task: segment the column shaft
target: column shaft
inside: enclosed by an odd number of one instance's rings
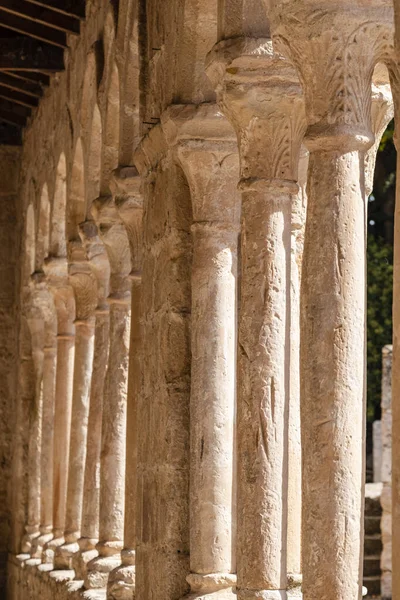
[[[65,544],[56,551],[55,558],[55,567],[62,569],[72,569],[72,554],[78,551],[79,547],[77,543],[80,533],[83,499],[84,476],[86,456],[86,449],[90,390],[93,364],[94,342],[94,317],[88,319],[76,321],[75,328],[75,352],[73,384],[72,413],[70,443],[68,483],[65,528]]]
[[[266,598],[280,598],[271,591],[286,589],[286,490],[287,466],[286,462],[287,432],[285,425],[289,379],[286,352],[289,342],[289,319],[287,297],[289,291],[290,259],[291,191],[277,188],[266,189],[260,181],[258,186],[244,191],[242,198],[242,260],[241,311],[239,329],[238,419],[238,596],[245,599],[259,590],[268,590]],[[254,543],[255,530],[259,539]]]
[[[38,540],[37,553],[36,557],[40,557],[44,544],[52,540],[53,516],[53,476],[54,412],[57,356],[56,348],[44,347],[43,379],[42,389],[43,401],[42,426],[41,467],[41,512],[40,531],[41,535]]]
[[[130,306],[129,297],[124,300],[117,300],[109,299],[110,307],[110,346],[103,407],[100,494],[100,511],[99,542],[96,546],[100,556],[89,563],[87,575],[85,579],[85,586],[91,588],[103,587],[107,584],[108,576],[111,570],[120,564],[120,553],[123,547],[125,476],[127,378],[128,369],[130,326]]]
[[[192,590],[196,590],[196,574],[202,575],[221,574],[216,588],[232,585],[232,580],[223,582],[223,576],[231,573],[234,566],[232,561],[233,481],[233,460],[235,405],[235,372],[237,245],[238,235],[233,226],[207,223],[195,223],[193,229],[192,298],[192,368],[190,414],[191,455],[190,534],[190,564],[192,573],[190,580]],[[206,587],[206,578],[198,578],[200,586]]]
[[[107,368],[109,345],[109,310],[97,310],[95,316],[95,333],[94,352],[87,439],[86,462],[85,468],[81,531],[81,537],[78,543],[81,551],[80,558],[74,565],[76,577],[84,579],[86,573],[86,565],[88,561],[96,557],[98,553],[95,548],[99,535],[100,478],[100,463],[104,385]]]
[[[340,600],[359,597],[361,583],[360,562],[363,539],[363,496],[364,474],[363,437],[365,413],[363,399],[364,385],[365,299],[365,225],[364,192],[360,183],[360,174],[363,170],[358,151],[348,153],[316,151],[310,153],[308,188],[308,207],[303,264],[301,310],[301,414],[303,461],[303,592],[306,600]]]
[[[57,335],[57,360],[56,393],[54,429],[54,538],[59,540],[59,546],[63,541],[65,525],[67,492],[68,474],[68,463],[70,443],[71,420],[75,343],[75,335]]]

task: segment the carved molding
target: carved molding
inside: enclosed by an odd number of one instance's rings
[[[394,39],[393,8],[389,2],[366,2],[363,7],[350,2],[343,2],[343,10],[325,0],[311,4],[305,0],[300,0],[294,7],[283,0],[275,0],[272,4],[273,41],[276,47],[297,66],[304,90],[308,125],[307,146],[315,144],[326,149],[329,145],[340,146],[343,151],[348,143],[348,149],[367,149],[373,142],[374,137],[371,128],[371,82],[373,70],[377,62],[389,62],[393,54]]]
[[[95,275],[90,267],[84,247],[81,242],[70,242],[69,247],[69,281],[74,291],[76,304],[76,319],[81,320],[88,320],[93,314],[98,302],[98,298],[97,281]]]
[[[100,237],[106,249],[110,265],[111,276],[110,281],[111,295],[119,297],[123,297],[129,295],[130,286],[128,278],[131,271],[131,253],[127,233],[124,225],[118,211],[114,198],[110,196],[99,198],[92,203],[92,213],[95,221],[98,227]]]
[[[290,181],[297,181],[298,175],[297,171],[301,145],[306,125],[302,90],[295,70],[289,61],[274,50],[271,40],[239,38],[232,40],[225,40],[217,44],[207,57],[207,73],[216,86],[218,102],[234,127],[238,136],[241,167],[241,177],[246,180],[256,179]]]

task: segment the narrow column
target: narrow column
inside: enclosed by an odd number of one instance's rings
[[[64,543],[68,473],[68,464],[70,441],[75,342],[75,302],[73,290],[68,281],[67,259],[63,258],[51,258],[45,265],[45,269],[53,296],[57,314],[57,360],[54,422],[53,465],[53,539],[46,544],[43,557],[44,562],[53,562],[55,549]]]
[[[135,596],[135,561],[137,502],[137,411],[142,382],[141,363],[141,342],[140,319],[142,252],[142,224],[143,204],[140,188],[141,180],[135,167],[125,167],[114,173],[112,188],[119,214],[125,226],[129,242],[131,257],[131,327],[129,357],[129,366],[127,410],[125,497],[124,536],[124,547],[121,554],[122,564],[110,573],[107,588],[107,600],[132,600]]]
[[[34,399],[29,411],[29,437],[28,460],[28,499],[26,533],[22,541],[22,552],[35,555],[35,543],[40,534],[40,507],[41,491],[40,487],[41,477],[41,445],[43,400],[42,389],[44,351],[44,316],[40,304],[40,278],[33,274],[29,286],[29,291],[25,299],[26,305],[25,309],[31,340],[31,347],[34,376]]]
[[[238,521],[237,532],[237,594],[241,600],[261,597],[268,600],[286,598],[287,575],[288,414],[290,382],[290,321],[291,221],[292,205],[298,194],[297,173],[300,150],[305,124],[301,90],[293,67],[275,54],[270,39],[238,39],[221,41],[208,56],[208,73],[216,85],[220,105],[234,126],[238,137],[240,154],[242,202],[241,223],[241,286],[238,351],[237,488]]]
[[[293,197],[291,216],[291,264],[290,287],[290,399],[288,409],[288,483],[287,558],[288,594],[296,594],[301,586],[301,430],[300,407],[300,290],[307,202],[306,187],[309,152],[302,146],[300,155],[298,180],[299,186],[299,193]]]
[[[37,559],[42,558],[43,546],[53,538],[53,432],[57,356],[56,347],[57,325],[57,317],[52,295],[48,289],[46,281],[43,277],[41,300],[44,328],[44,347],[42,389],[42,414],[40,472],[40,536],[34,541],[32,556]]]
[[[301,293],[301,417],[303,460],[303,496],[302,527],[303,593],[306,600],[355,600],[361,597],[362,578],[365,430],[365,296],[366,218],[364,173],[364,153],[374,141],[370,120],[371,96],[371,79],[374,65],[382,54],[387,38],[382,21],[388,14],[373,2],[357,11],[351,2],[337,11],[330,2],[322,0],[311,8],[308,2],[302,0],[293,8],[276,1],[275,33],[283,51],[290,55],[301,73],[306,102],[307,128],[305,143],[310,152],[307,193],[308,201]],[[321,21],[313,22],[315,11],[324,16]]]
[[[188,106],[173,106],[163,115],[162,122],[167,139],[172,146],[187,178],[191,193],[193,216],[192,236],[193,240],[191,345],[192,358],[190,412],[190,573],[187,580],[195,597],[233,597],[232,586],[236,584],[234,536],[236,526],[233,483],[235,404],[236,346],[237,252],[240,217],[240,195],[237,190],[239,167],[236,136],[232,126],[213,104],[202,107]]]
[[[106,586],[109,573],[120,564],[123,545],[126,426],[127,379],[128,371],[130,326],[130,309],[131,301],[129,275],[131,269],[129,244],[124,226],[120,220],[113,198],[99,198],[94,204],[92,210],[100,231],[102,240],[108,253],[111,268],[109,305],[110,309],[110,340],[108,365],[106,377],[103,409],[102,432],[99,541],[96,547],[100,555],[88,563],[85,588],[101,588]]]
[[[69,465],[65,531],[65,543],[56,550],[54,565],[56,569],[72,569],[72,557],[79,549],[78,541],[80,533],[83,499],[83,494],[90,392],[92,375],[94,347],[94,310],[97,304],[97,281],[88,263],[85,250],[80,242],[70,242],[69,247],[69,281],[74,291],[76,307],[75,334],[75,353],[73,389]]]
[[[81,526],[81,536],[78,541],[79,551],[73,558],[73,565],[76,579],[84,580],[87,572],[87,563],[98,555],[96,548],[99,535],[100,480],[100,456],[101,450],[104,385],[108,362],[109,342],[109,308],[106,302],[109,290],[110,267],[106,251],[98,236],[97,227],[93,221],[87,221],[80,226],[80,235],[85,248],[90,267],[97,280],[97,306],[95,310],[95,340],[88,423],[87,443]]]

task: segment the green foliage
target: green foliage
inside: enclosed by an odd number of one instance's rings
[[[393,274],[393,247],[381,238],[376,238],[371,232],[368,236],[367,265],[367,277],[368,281],[367,296],[367,394],[368,404],[367,413],[368,421],[372,421],[380,417],[381,385],[382,370],[381,366],[382,356],[381,352],[384,345],[391,343],[392,335],[392,296]]]

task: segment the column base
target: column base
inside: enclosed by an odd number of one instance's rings
[[[292,599],[295,600],[300,600],[302,597],[302,592],[301,588],[302,582],[302,575],[294,573],[289,573],[287,579],[287,596],[288,600]]]
[[[54,569],[59,570],[73,570],[73,555],[79,551],[79,546],[76,540],[75,541],[67,542],[55,550],[54,559]]]
[[[40,536],[40,532],[41,531],[37,530],[36,531],[28,532],[24,535],[22,541],[21,545],[21,549],[23,554],[31,554],[33,546],[35,541]]]
[[[135,565],[120,565],[109,574],[107,586],[107,600],[133,600],[135,597]]]
[[[111,555],[109,556],[99,556],[90,561],[87,565],[87,572],[84,581],[84,588],[89,589],[106,588],[109,576],[112,571],[121,565],[121,556],[119,552],[118,554]]]
[[[50,564],[54,564],[55,553],[58,547],[62,546],[65,542],[64,536],[58,536],[60,537],[55,536],[44,546],[42,554],[42,563]]]
[[[41,533],[39,537],[35,538],[32,544],[32,548],[31,555],[34,558],[42,558],[43,551],[45,546],[53,539],[53,534],[50,530],[50,532]]]
[[[259,590],[241,589],[237,589],[237,596],[238,600],[288,600],[288,595],[287,590]]]
[[[236,593],[233,591],[236,585],[236,574],[222,573],[204,574],[191,573],[185,578],[190,585],[191,591],[188,596],[184,597],[193,600],[232,600],[236,597]]]
[[[87,567],[88,563],[97,558],[98,554],[96,547],[97,540],[93,540],[88,538],[81,538],[78,540],[79,550],[73,557],[72,560],[73,567],[75,571],[77,579],[84,580],[87,574]]]

